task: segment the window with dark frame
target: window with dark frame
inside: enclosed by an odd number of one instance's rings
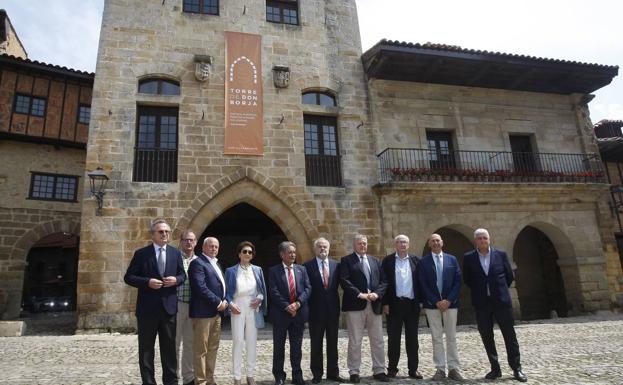
[[[215,15],[219,15],[219,0],[183,0],[183,12],[194,13],[208,14]]]
[[[179,82],[171,80],[158,78],[147,78],[139,81],[139,85],[138,92],[143,94],[166,95],[180,95],[180,87]]]
[[[337,121],[336,117],[310,115],[304,114],[304,142],[306,173],[306,181],[308,186],[333,186],[338,187],[342,186],[341,166],[337,133]]]
[[[298,8],[298,0],[266,0],[266,20],[270,22],[294,25],[299,25]]]
[[[77,202],[77,187],[78,177],[76,176],[32,172],[31,177],[31,181],[29,199],[40,200],[66,201],[71,202]]]
[[[455,153],[453,147],[452,132],[428,131],[426,132],[427,139],[429,164],[432,169],[449,169],[456,168]]]
[[[20,94],[16,94],[15,101],[14,112],[39,117],[44,117],[46,112],[46,108],[47,100],[43,98]]]
[[[305,104],[320,105],[324,106],[333,107],[337,106],[336,100],[334,96],[328,93],[322,92],[312,91],[310,92],[306,92],[302,94],[302,103]]]
[[[80,105],[79,110],[78,118],[78,122],[84,124],[89,124],[90,122],[91,105]]]
[[[137,127],[134,164],[133,181],[140,182],[153,182],[172,183],[177,182],[178,129],[178,107],[165,107],[137,106]]]

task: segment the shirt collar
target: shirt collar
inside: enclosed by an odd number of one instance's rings
[[[359,255],[359,254],[355,252],[355,253],[359,259],[364,258],[365,260],[367,256],[366,254],[362,255]]]
[[[167,246],[166,244],[162,246],[160,246],[154,243],[152,243],[156,252],[157,253],[158,253],[160,248],[163,248],[165,253],[166,253],[167,249],[166,246]]]
[[[442,251],[438,254],[431,251],[432,256],[435,257],[440,256],[438,257],[443,258],[443,251]]]
[[[184,259],[193,259],[195,256],[193,251],[190,255],[183,254],[185,253],[182,250],[181,253]]]
[[[284,263],[282,261],[282,264],[285,270],[287,270],[289,268],[293,268],[294,264],[294,263],[289,266],[288,266]]]
[[[212,263],[212,262],[216,263],[218,262],[218,258],[214,257],[211,257],[207,255],[204,253],[201,254],[206,257],[208,260],[208,261]]]
[[[329,262],[328,261],[328,257],[325,259],[324,260],[317,256],[316,255],[316,259],[318,264],[322,264],[325,261]]]
[[[396,258],[402,261],[404,261],[408,259],[409,258],[409,254],[407,253],[404,258],[399,255],[397,251],[395,254],[395,256]]]
[[[479,256],[485,258],[490,257],[491,251],[491,249],[490,246],[486,254],[481,254],[479,250],[477,248],[476,250]]]

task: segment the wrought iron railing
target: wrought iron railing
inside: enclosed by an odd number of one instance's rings
[[[331,186],[338,187],[342,186],[342,180],[340,156],[318,155],[313,155],[305,154],[306,176],[306,182],[308,186]]]
[[[177,182],[177,149],[135,149],[134,169],[133,180],[139,182]]]
[[[387,148],[378,155],[380,166],[381,183],[392,181],[435,181],[500,182],[589,183],[606,183],[603,166],[598,156],[594,154],[536,153],[528,152],[472,151],[459,151]]]

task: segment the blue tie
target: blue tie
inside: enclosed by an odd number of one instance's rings
[[[436,270],[437,286],[440,294],[441,296],[443,286],[442,269],[441,260],[440,255],[435,255],[436,261]]]

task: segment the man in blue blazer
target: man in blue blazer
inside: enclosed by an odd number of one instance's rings
[[[464,283],[471,289],[472,305],[475,306],[478,329],[491,365],[491,370],[484,378],[489,379],[496,379],[501,377],[501,371],[494,339],[493,324],[493,319],[497,321],[504,338],[509,365],[512,369],[514,378],[524,383],[527,379],[521,368],[519,346],[514,328],[511,296],[508,288],[515,278],[506,253],[491,247],[489,234],[486,229],[477,229],[474,233],[476,249],[464,255],[463,274]]]
[[[177,384],[176,330],[177,296],[176,287],[185,281],[186,277],[183,266],[182,257],[179,250],[169,245],[171,230],[165,220],[157,220],[151,225],[152,244],[140,249],[136,250],[124,277],[124,281],[129,285],[138,288],[136,310],[139,350],[139,366],[143,385],[156,384],[154,373],[154,347],[156,336],[159,338],[162,367],[162,380],[165,385]]]
[[[340,282],[344,291],[342,305],[342,309],[347,316],[348,337],[349,335],[347,362],[351,383],[360,383],[361,347],[364,329],[367,329],[372,357],[372,368],[374,380],[385,382],[390,381],[385,372],[385,356],[382,323],[382,298],[385,294],[387,287],[387,281],[379,260],[372,256],[367,255],[367,239],[365,235],[357,234],[354,239],[353,244],[355,250],[352,254],[342,257],[340,264]]]
[[[323,374],[323,340],[326,332],[327,370],[327,379],[341,383],[346,381],[340,377],[338,362],[338,336],[340,309],[340,300],[338,292],[339,282],[339,263],[329,258],[330,242],[324,238],[319,238],[314,241],[313,249],[316,257],[304,264],[311,283],[312,289],[309,301],[310,314],[309,329],[311,349],[310,354],[310,368],[313,376],[312,383],[316,384],[321,381]]]
[[[388,362],[387,376],[395,377],[398,372],[398,365],[400,357],[402,328],[404,324],[405,334],[405,344],[407,356],[409,378],[423,379],[418,369],[419,364],[418,353],[419,348],[418,335],[420,312],[420,300],[417,273],[419,260],[417,256],[408,253],[409,245],[409,239],[406,235],[400,234],[394,238],[395,252],[386,256],[382,262],[382,267],[387,280],[387,290],[382,299],[383,311],[387,318],[388,350],[387,348]]]
[[[275,385],[284,385],[286,377],[284,366],[286,337],[289,336],[290,350],[290,359],[292,371],[292,383],[296,385],[306,385],[301,368],[303,332],[305,323],[309,316],[308,301],[311,294],[311,285],[305,268],[294,263],[296,259],[296,247],[294,243],[286,241],[279,244],[278,248],[282,263],[271,268],[269,275],[269,284],[270,306],[269,314],[273,327],[273,363],[272,372],[275,379]]]
[[[431,234],[427,243],[432,252],[423,257],[418,267],[418,278],[423,305],[431,332],[433,348],[433,359],[436,370],[432,380],[439,381],[446,378],[446,362],[448,369],[448,378],[458,381],[463,380],[459,370],[459,362],[456,338],[456,328],[461,282],[461,270],[456,257],[442,251],[443,241],[439,234]],[[446,344],[447,350],[444,350],[444,331],[446,336]]]
[[[203,243],[201,255],[190,263],[188,274],[191,286],[191,294],[189,310],[189,314],[193,324],[194,339],[193,343],[194,357],[195,385],[215,385],[214,375],[217,353],[220,341],[221,323],[221,317],[228,306],[226,298],[226,286],[223,273],[217,258],[219,247],[219,241],[213,237],[206,237]]]

